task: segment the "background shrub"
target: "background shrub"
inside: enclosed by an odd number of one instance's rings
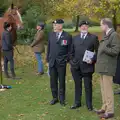
[[[41,10],[39,6],[31,6],[33,7],[29,8],[23,16],[24,25],[24,29],[19,31],[18,32],[18,44],[29,44],[33,41],[35,33],[36,33],[36,27],[37,23],[42,22],[46,21],[45,20],[45,19],[44,15],[40,12]]]
[[[73,29],[74,26],[72,22],[65,22],[63,26],[65,29]]]

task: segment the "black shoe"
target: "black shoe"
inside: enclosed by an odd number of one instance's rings
[[[82,106],[80,105],[82,104],[74,104],[74,105],[69,108],[72,109],[76,109]]]
[[[114,92],[115,95],[119,95],[120,93],[120,91],[118,91]]]
[[[58,99],[54,99],[50,101],[50,105],[54,105],[54,104],[58,103]]]
[[[93,108],[88,108],[89,111],[93,111]]]
[[[19,77],[16,77],[16,75],[14,71],[12,71],[12,79],[17,80],[23,79]]]
[[[93,107],[88,107],[89,112],[90,111],[93,111]]]
[[[65,104],[66,106],[65,101],[60,101],[61,106],[65,106]]]

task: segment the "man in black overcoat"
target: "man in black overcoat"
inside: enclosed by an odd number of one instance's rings
[[[82,79],[84,78],[85,93],[86,99],[87,108],[91,111],[93,109],[92,102],[92,75],[94,72],[94,67],[96,60],[96,56],[98,49],[99,43],[98,38],[97,36],[92,34],[88,32],[89,25],[88,21],[81,21],[80,25],[80,31],[81,31],[78,35],[74,37],[72,41],[73,41],[71,52],[72,52],[72,60],[70,61],[71,67],[72,76],[73,76],[75,84],[75,100],[73,106],[71,106],[71,109],[75,109],[79,107],[81,107],[81,103],[82,89]],[[95,52],[95,53],[94,57],[90,60],[86,62],[83,62],[83,58],[86,50],[93,52]]]
[[[68,63],[69,59],[72,41],[72,36],[68,34],[68,33],[63,30],[63,25],[64,21],[62,19],[58,19],[53,22],[54,23],[54,27],[55,31],[50,33],[48,39],[48,43],[47,56],[47,60],[49,64],[50,76],[50,85],[53,98],[51,102],[50,100],[50,104],[53,105],[60,101],[60,103],[63,107],[65,104],[65,83],[66,69],[67,61]]]

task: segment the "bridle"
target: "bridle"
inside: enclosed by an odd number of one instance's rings
[[[12,12],[9,12],[12,14],[8,14],[15,20],[13,21],[16,21],[16,19],[14,15],[13,16]],[[20,12],[16,11],[17,14],[22,24],[22,21],[19,15],[19,13]],[[17,22],[15,22],[15,23],[16,23]],[[17,25],[16,24],[16,26],[17,26]]]

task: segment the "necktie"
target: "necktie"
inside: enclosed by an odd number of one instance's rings
[[[58,41],[59,39],[59,33],[56,33],[56,37]]]
[[[82,34],[82,39],[85,39],[85,34]]]

